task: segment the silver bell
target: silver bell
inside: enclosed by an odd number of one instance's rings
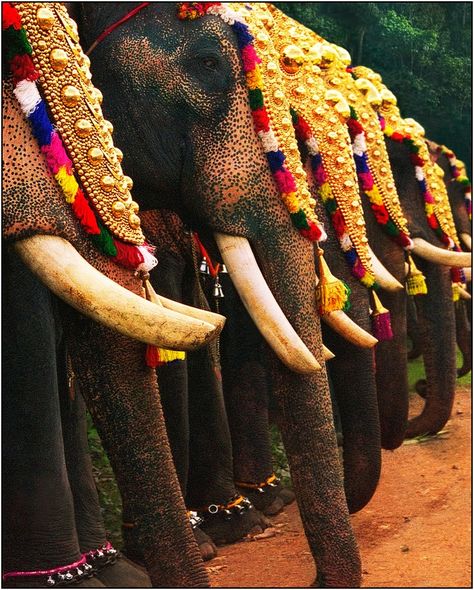
[[[203,258],[201,261],[200,265],[199,272],[203,274],[209,274],[209,267],[206,258]]]
[[[220,268],[219,272],[223,274],[228,274],[228,271],[225,264],[222,264],[220,267]]]
[[[222,288],[218,280],[218,278],[216,278],[213,290],[213,296],[216,298],[223,298],[224,296]]]
[[[51,574],[47,579],[47,581],[46,582],[49,587],[55,586],[56,582],[55,581],[52,577]]]

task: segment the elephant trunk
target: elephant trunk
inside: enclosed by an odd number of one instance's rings
[[[452,298],[452,290],[449,269],[437,265],[429,264],[417,259],[416,263],[425,276],[429,294],[416,298],[418,317],[418,322],[424,359],[427,384],[426,404],[421,414],[410,421],[406,435],[409,438],[428,433],[436,433],[445,425],[450,416],[454,399],[456,376],[455,319]]]
[[[81,388],[115,473],[123,502],[124,512],[143,551],[145,564],[154,586],[206,587],[209,583],[195,539],[188,521],[168,442],[154,371],[144,367],[144,346],[89,320],[72,316],[66,324],[73,330],[70,340],[71,357]],[[123,379],[125,367],[128,379]]]
[[[273,386],[277,407],[277,417],[289,463],[293,483],[306,535],[317,566],[319,585],[330,587],[354,587],[360,585],[361,567],[357,545],[351,528],[343,484],[333,420],[331,403],[325,370],[311,375],[304,375],[293,373],[272,355]],[[297,234],[286,230],[277,235],[267,235],[254,246],[267,281],[281,308],[299,335],[318,360],[323,365],[320,323],[316,310],[314,293],[316,282],[313,246]]]

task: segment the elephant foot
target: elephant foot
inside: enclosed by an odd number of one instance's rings
[[[114,563],[106,565],[95,574],[105,587],[114,588],[148,588],[152,587],[151,581],[145,569],[134,563],[123,555],[120,555],[118,559]]]
[[[193,529],[195,539],[198,545],[203,561],[208,561],[212,559],[217,556],[217,547],[209,536],[208,536],[199,526]]]
[[[217,549],[211,538],[200,528],[204,521],[196,513],[192,511],[188,513],[196,542],[197,542],[203,561],[208,561],[217,556]]]
[[[271,524],[268,520],[261,512],[257,511],[250,501],[246,498],[239,496],[224,506],[210,505],[206,511],[201,511],[197,514],[204,520],[200,527],[212,540],[217,545],[222,545],[232,543],[242,539],[247,536],[252,536],[262,532]]]
[[[283,487],[273,473],[265,482],[258,484],[240,482],[236,482],[237,489],[251,501],[255,508],[267,516],[274,516],[282,511],[285,505],[289,504],[294,501],[295,497],[292,491]]]
[[[426,399],[427,393],[427,383],[426,379],[421,379],[416,382],[415,387],[416,392],[423,398]]]
[[[289,505],[295,501],[296,497],[294,493],[290,488],[282,487],[281,492],[280,490],[279,496],[282,500],[285,506]]]

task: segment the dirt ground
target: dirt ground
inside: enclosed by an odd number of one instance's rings
[[[404,445],[394,452],[384,451],[382,473],[378,489],[371,501],[362,511],[352,517],[354,529],[359,543],[363,565],[363,587],[415,588],[467,588],[472,587],[471,566],[472,545],[471,516],[471,393],[469,388],[462,388],[457,391],[452,417],[445,428],[447,432],[425,442]],[[283,513],[274,518],[269,537],[219,548],[219,556],[207,565],[213,587],[306,587],[315,579],[315,569],[302,529],[297,507],[293,504]],[[416,395],[411,401],[411,414],[419,413],[422,403]]]

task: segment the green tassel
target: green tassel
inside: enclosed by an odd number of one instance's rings
[[[250,106],[251,110],[255,110],[264,106],[263,95],[261,90],[257,88],[258,89],[252,89],[248,91]]]
[[[98,225],[101,231],[100,234],[90,234],[92,240],[96,247],[104,253],[109,256],[113,257],[117,255],[117,251],[110,233],[108,231],[103,225],[98,222]]]
[[[3,31],[3,40],[2,40],[6,58],[9,62],[15,55],[21,55],[26,54],[31,55],[32,51],[31,45],[29,43],[24,28],[18,31],[10,27],[7,30]]]
[[[302,209],[301,209],[295,213],[291,213],[290,216],[294,225],[297,229],[309,229],[309,226],[307,220],[306,215]]]

